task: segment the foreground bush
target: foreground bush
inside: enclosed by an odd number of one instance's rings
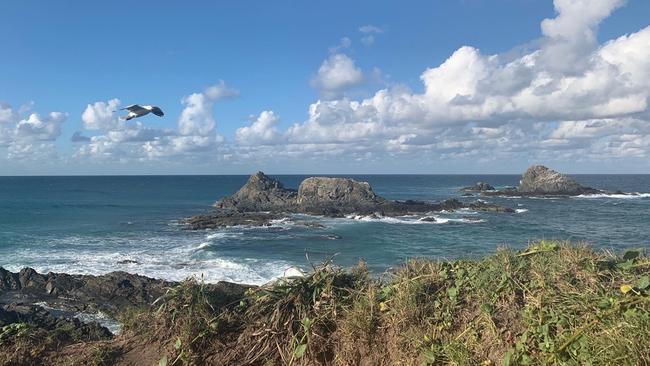
[[[598,365],[626,364],[639,365],[650,364],[650,261],[638,251],[627,251],[621,258],[608,253],[597,253],[587,246],[573,246],[563,243],[543,241],[532,245],[523,252],[503,250],[479,260],[434,261],[413,259],[383,279],[371,278],[363,264],[346,271],[326,263],[316,268],[307,276],[288,279],[268,286],[249,290],[246,297],[235,304],[223,304],[211,298],[202,285],[191,281],[183,283],[156,311],[144,314],[148,321],[139,324],[155,324],[168,341],[167,353],[162,361],[171,364],[237,364],[436,365],[440,364],[471,365],[587,364]],[[153,329],[145,329],[144,336],[150,336]]]

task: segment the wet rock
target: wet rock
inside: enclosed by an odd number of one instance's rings
[[[227,209],[229,210],[216,210],[206,215],[201,215],[182,220],[182,223],[186,224],[188,229],[194,230],[211,229],[236,226],[244,225],[249,226],[267,226],[271,225],[271,221],[283,218],[285,216],[277,213],[257,212],[242,212],[235,210]]]
[[[474,185],[462,188],[460,191],[469,193],[472,192],[477,192],[492,191],[496,189],[491,185],[487,183],[483,182],[478,182],[474,184]]]
[[[116,263],[118,264],[138,264],[140,263],[136,260],[126,259],[125,260],[121,260]]]
[[[418,220],[420,221],[427,222],[435,222],[437,221],[435,217],[429,216],[427,216],[425,217],[422,218]]]
[[[502,206],[496,204],[490,203],[481,200],[475,201],[477,202],[470,203],[468,207],[472,210],[476,211],[493,212],[498,212],[513,213],[516,211],[511,208]]]
[[[36,329],[45,331],[53,337],[59,342],[93,341],[111,338],[112,334],[108,329],[102,326],[98,322],[85,323],[76,318],[56,317],[41,306],[21,304],[0,305],[0,328],[17,323],[29,325],[31,333]]]

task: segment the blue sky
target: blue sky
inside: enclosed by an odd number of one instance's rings
[[[25,1],[4,3],[0,18],[0,126],[0,174],[212,174],[245,173],[260,169],[280,173],[413,173],[518,172],[532,162],[543,162],[571,172],[616,172],[649,173],[650,133],[647,102],[650,88],[646,80],[650,62],[638,45],[648,45],[649,1],[585,0],[584,9],[574,9],[563,0],[550,1],[516,0],[462,0],[431,2],[287,2],[170,2],[139,2]],[[120,107],[135,103],[160,105],[166,117],[145,116],[130,125],[98,112],[116,98]],[[557,88],[543,98],[527,89],[542,82]],[[544,19],[554,20],[545,32],[541,24]],[[88,141],[70,141],[76,132]],[[500,86],[518,80],[507,92]],[[220,89],[211,96],[206,90],[212,86]],[[559,107],[555,99],[572,102]],[[618,43],[605,48],[608,41],[620,39]],[[628,52],[641,53],[640,57],[627,57]],[[423,74],[431,69],[428,85]],[[95,114],[82,116],[89,107]],[[618,38],[628,34],[637,35],[624,40]]]

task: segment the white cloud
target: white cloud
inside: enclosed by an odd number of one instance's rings
[[[366,25],[359,27],[359,33],[360,31],[363,35],[361,39],[362,43],[368,46],[373,44],[375,41],[375,35],[383,33],[384,31],[383,29],[376,26],[370,25]]]
[[[125,124],[115,115],[121,103],[119,99],[115,98],[105,102],[101,101],[92,104],[88,104],[81,117],[84,128],[88,130],[106,130],[119,128]]]
[[[364,34],[381,33],[383,33],[383,29],[380,28],[376,26],[370,25],[366,25],[359,27],[359,31]]]
[[[213,110],[215,99],[210,98],[206,93],[194,93],[182,99],[182,102],[185,106],[181,113],[178,123],[179,131],[182,135],[200,135],[204,136],[213,132],[216,126],[216,122],[213,115]]]
[[[106,102],[98,102],[88,105],[81,117],[86,130],[101,130],[102,134],[84,138],[79,131],[72,136],[73,140],[84,144],[78,148],[75,157],[86,159],[110,159],[120,161],[172,159],[182,156],[186,156],[214,153],[220,144],[224,143],[224,138],[216,133],[216,122],[213,110],[217,101],[238,96],[239,92],[221,81],[201,92],[193,93],[180,100],[184,107],[179,116],[176,130],[148,127],[143,121],[134,121],[127,123],[117,118],[113,112],[120,104],[119,99],[112,99]]]
[[[242,127],[236,130],[235,138],[238,144],[246,146],[247,145],[272,145],[280,142],[281,137],[278,131],[277,126],[279,119],[274,113],[273,111],[262,111],[251,124],[250,126]]]
[[[338,53],[343,50],[347,49],[351,47],[352,43],[351,39],[348,37],[342,37],[338,45],[329,48],[329,52],[332,53]]]
[[[289,128],[286,133],[288,143],[297,146],[308,147],[311,155],[319,144],[325,149],[331,149],[331,144],[359,151],[361,146],[376,153],[395,153],[421,151],[441,156],[447,153],[485,155],[483,151],[491,151],[491,156],[515,154],[540,154],[556,150],[597,155],[599,147],[611,155],[637,154],[646,146],[648,129],[640,127],[650,125],[648,102],[650,98],[650,47],[650,27],[597,46],[596,33],[599,22],[621,5],[622,1],[571,1],[557,0],[558,17],[542,21],[543,36],[540,47],[515,58],[498,55],[484,55],[478,49],[468,46],[461,47],[439,66],[429,68],[420,75],[425,91],[416,93],[399,86],[379,90],[371,97],[360,100],[347,99],[339,93],[336,100],[320,100],[310,105],[308,119]],[[321,79],[330,81],[329,90],[351,83],[348,76],[355,67],[350,59],[341,58],[340,62],[332,58],[323,63],[318,76],[333,75]],[[568,68],[560,64],[566,62],[558,53],[579,59]],[[553,58],[563,60],[557,64],[550,62]],[[318,79],[322,90],[325,83]],[[561,120],[557,128],[551,126]]]
[[[318,90],[327,98],[340,96],[345,89],[358,85],[363,82],[364,79],[362,70],[356,66],[354,60],[344,54],[338,53],[329,56],[321,65],[317,74],[311,79],[311,85]]]
[[[61,126],[65,121],[67,117],[66,113],[56,112],[51,112],[46,116],[42,116],[33,112],[27,119],[20,120],[16,127],[16,138],[19,140],[54,141],[61,133]]]
[[[0,147],[6,148],[6,158],[13,160],[25,160],[52,159],[57,156],[53,143],[61,134],[62,124],[67,120],[67,114],[60,112],[53,112],[43,115],[36,113],[31,113],[26,116],[22,115],[32,109],[33,103],[29,103],[28,107],[22,106],[16,111],[9,105],[0,105]]]
[[[224,99],[231,98],[239,96],[239,91],[226,85],[224,81],[222,79],[216,84],[205,89],[204,94],[211,100],[216,101]]]

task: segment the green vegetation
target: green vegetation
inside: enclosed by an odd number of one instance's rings
[[[200,283],[188,280],[162,299],[155,311],[140,313],[139,327],[129,329],[134,334],[144,330],[143,324],[152,324],[154,328],[146,327],[146,338],[156,334],[165,346],[165,353],[159,364],[171,365],[213,363],[222,364],[294,365],[305,364],[370,365],[531,365],[546,364],[569,365],[650,365],[650,260],[639,251],[629,251],[618,257],[610,253],[597,253],[587,246],[572,246],[566,243],[543,241],[532,245],[524,251],[500,250],[495,254],[478,260],[435,261],[418,259],[410,261],[382,280],[371,278],[362,263],[350,270],[342,270],[327,262],[305,277],[293,278],[247,292],[247,296],[237,303],[223,304]]]

